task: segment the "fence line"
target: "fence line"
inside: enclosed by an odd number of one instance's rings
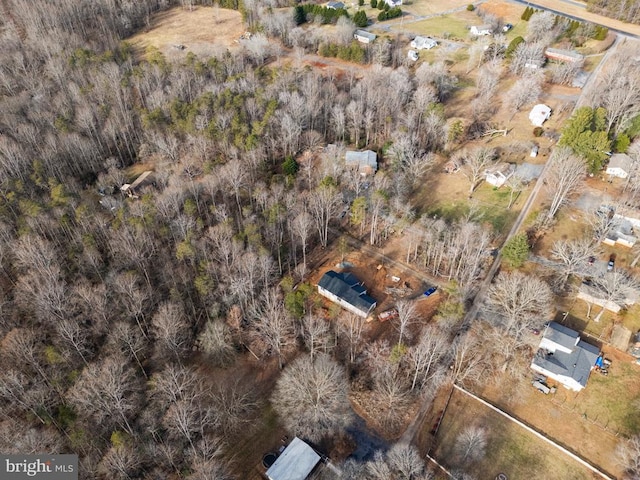
[[[616,480],[590,463],[554,441],[545,435],[497,407],[459,386],[454,383],[454,388],[462,392],[510,420],[524,428],[526,430],[553,446],[578,462],[603,478],[607,480]]]

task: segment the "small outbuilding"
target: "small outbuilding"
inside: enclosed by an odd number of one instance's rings
[[[362,43],[367,44],[371,43],[377,38],[376,35],[370,32],[363,30],[357,29],[354,34],[354,39]]]
[[[538,104],[534,106],[529,115],[529,119],[534,126],[541,127],[545,121],[549,119],[551,115],[551,108],[546,105],[542,104]]]
[[[377,157],[376,152],[369,150],[359,152],[357,151],[347,151],[345,155],[345,165],[348,167],[357,168],[363,176],[375,174],[378,168]]]
[[[411,48],[419,50],[425,49],[429,50],[436,47],[438,45],[437,41],[429,37],[417,36],[410,43]]]
[[[297,437],[295,437],[266,472],[266,475],[269,480],[305,480],[309,477],[322,458],[306,443]]]
[[[628,155],[624,154],[615,154],[610,157],[610,159],[606,169],[606,174],[616,177],[620,178],[625,179],[630,175],[633,161]]]

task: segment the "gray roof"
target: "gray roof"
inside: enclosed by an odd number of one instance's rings
[[[366,150],[361,152],[353,151],[347,151],[345,155],[345,162],[347,165],[360,167],[368,166],[377,171],[377,154],[370,150]]]
[[[550,354],[542,350],[539,350],[533,360],[534,364],[551,372],[556,374],[570,377],[583,386],[586,386],[589,375],[599,355],[599,348],[580,340],[579,340],[576,346],[576,340],[579,339],[579,333],[555,322],[551,322],[545,331],[544,337],[567,348],[572,348],[571,353],[567,353],[557,349],[554,353]]]
[[[327,5],[328,8],[339,9],[344,9],[345,5],[343,2],[335,1],[329,1]]]
[[[632,158],[625,154],[620,154],[618,153],[611,156],[608,164],[608,168],[619,168],[623,170],[629,174],[632,163]]]
[[[267,471],[266,474],[269,480],[306,480],[309,475],[320,461],[320,456],[307,444],[296,436]]]
[[[366,294],[366,289],[362,286],[357,278],[351,273],[340,273],[330,270],[323,276],[318,284],[318,286],[332,293],[363,312],[368,313],[376,305],[376,301],[371,297]]]
[[[354,36],[357,36],[369,39],[371,41],[375,40],[376,36],[376,35],[370,32],[363,30],[359,29],[354,32]]]
[[[576,344],[579,334],[575,331],[567,327],[556,322],[550,322],[545,331],[543,336],[557,344],[569,349],[573,348]]]

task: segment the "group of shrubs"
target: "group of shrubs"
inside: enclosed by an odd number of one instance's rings
[[[567,27],[563,33],[564,37],[571,39],[577,34],[600,41],[604,40],[608,34],[608,28],[603,26],[597,25],[585,24],[577,20],[571,20],[567,22]],[[529,21],[533,14],[542,11],[527,5],[520,18],[525,21]],[[564,20],[557,16],[556,17],[556,23]]]
[[[323,43],[319,46],[318,53],[321,56],[338,58],[347,61],[363,64],[366,62],[366,51],[364,47],[360,46],[358,42],[355,41],[346,46],[344,45],[339,45],[332,43]]]

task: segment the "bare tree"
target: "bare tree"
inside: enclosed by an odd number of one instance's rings
[[[455,447],[460,463],[467,464],[480,459],[484,457],[487,443],[487,435],[485,430],[476,426],[467,426],[459,435],[456,440]]]
[[[348,355],[350,364],[354,363],[362,348],[362,337],[365,321],[361,316],[351,313],[347,313],[342,321],[339,322],[339,330],[344,338],[346,339],[348,347]]]
[[[410,339],[410,333],[407,329],[417,320],[417,311],[415,302],[408,300],[399,300],[396,305],[396,309],[398,313],[398,321],[394,324],[397,328],[399,333],[398,345],[402,344],[405,337]]]
[[[183,310],[182,306],[174,302],[166,302],[161,305],[152,319],[152,329],[155,339],[155,345],[158,350],[158,354],[161,358],[168,354],[174,355],[178,360],[190,349],[192,341],[192,335]]]
[[[471,150],[463,150],[456,155],[456,157],[460,163],[464,164],[462,171],[470,183],[469,193],[469,197],[471,197],[480,180],[484,177],[485,170],[494,162],[496,153],[495,150],[484,147],[477,147]]]
[[[440,329],[435,326],[429,325],[423,329],[419,343],[414,347],[409,350],[408,358],[413,372],[411,390],[413,390],[418,386],[423,386],[438,375],[439,367],[439,363],[445,356],[447,352],[448,338]]]
[[[329,226],[331,221],[338,213],[342,200],[335,187],[320,185],[309,198],[309,209],[316,225],[322,246],[326,247],[328,243]]]
[[[572,275],[578,274],[583,271],[590,257],[594,254],[595,248],[591,239],[584,237],[575,239],[559,240],[554,243],[551,250],[551,256],[561,262],[563,266],[564,283]]]
[[[545,61],[544,52],[545,48],[543,44],[538,42],[530,43],[526,42],[519,45],[513,53],[510,64],[510,70],[517,75],[523,75],[531,71],[542,67]]]
[[[471,330],[456,337],[452,346],[452,360],[451,371],[453,379],[457,382],[463,384],[468,381],[469,382],[478,381],[484,370],[486,361],[483,355],[483,348],[477,334],[474,330]]]
[[[517,271],[500,273],[488,291],[487,300],[487,309],[492,315],[492,320],[502,327],[505,333],[514,337],[519,340],[527,330],[536,327],[541,327],[550,312],[553,302],[553,295],[547,283],[534,276],[524,274]]]
[[[576,191],[584,179],[586,168],[585,162],[574,154],[569,147],[557,147],[554,151],[549,160],[549,164],[544,179],[547,190],[551,198],[551,202],[547,216],[547,221],[551,221],[555,216],[558,211],[567,201],[569,196]]]
[[[306,253],[308,240],[310,236],[313,223],[313,218],[307,211],[303,211],[293,219],[291,227],[293,232],[300,240],[303,256],[303,271],[306,272]]]
[[[344,369],[329,357],[325,355],[318,355],[313,362],[309,356],[300,357],[285,369],[278,381],[271,400],[273,405],[281,420],[288,429],[296,434],[316,441],[329,436],[339,434],[351,421],[348,397],[348,381]]]
[[[553,28],[556,20],[556,16],[554,13],[546,11],[541,11],[533,14],[529,20],[527,27],[527,42],[549,41],[550,32],[553,32]]]
[[[318,316],[309,314],[304,317],[302,323],[302,335],[304,343],[308,350],[312,361],[318,352],[327,353],[332,345],[333,339],[331,332],[330,325],[328,321]]]
[[[505,102],[509,105],[512,112],[512,117],[524,106],[538,100],[542,91],[542,84],[544,77],[542,73],[535,70],[522,78],[518,79],[508,92],[506,93]]]
[[[238,379],[234,382],[220,382],[213,394],[213,400],[220,422],[225,437],[237,433],[244,426],[252,423],[252,415],[260,404],[256,399],[256,393],[252,391],[251,387],[243,386]]]
[[[284,351],[287,346],[292,344],[294,337],[293,321],[284,308],[283,302],[276,290],[271,290],[264,293],[261,303],[254,314],[254,322],[253,327],[254,335],[266,345],[265,353],[277,356],[280,368],[284,367]]]
[[[139,451],[136,447],[130,445],[126,444],[115,445],[110,447],[102,458],[98,466],[98,472],[107,477],[120,480],[124,480],[137,477],[139,471],[142,466],[142,457]]]
[[[216,365],[228,365],[233,359],[235,355],[235,349],[231,339],[231,333],[229,327],[220,320],[210,319],[206,323],[204,329],[197,339],[197,345],[200,350],[205,353],[212,362]]]
[[[93,363],[83,371],[76,383],[68,393],[68,399],[81,413],[94,418],[96,424],[102,425],[107,429],[118,427],[130,434],[134,434],[131,420],[140,407],[140,400],[139,396],[142,387],[134,372],[122,359],[111,356],[103,359],[98,363]]]
[[[624,469],[627,480],[637,480],[640,476],[640,435],[637,435],[625,441],[621,441],[618,445],[616,452],[616,455],[619,465]]]

